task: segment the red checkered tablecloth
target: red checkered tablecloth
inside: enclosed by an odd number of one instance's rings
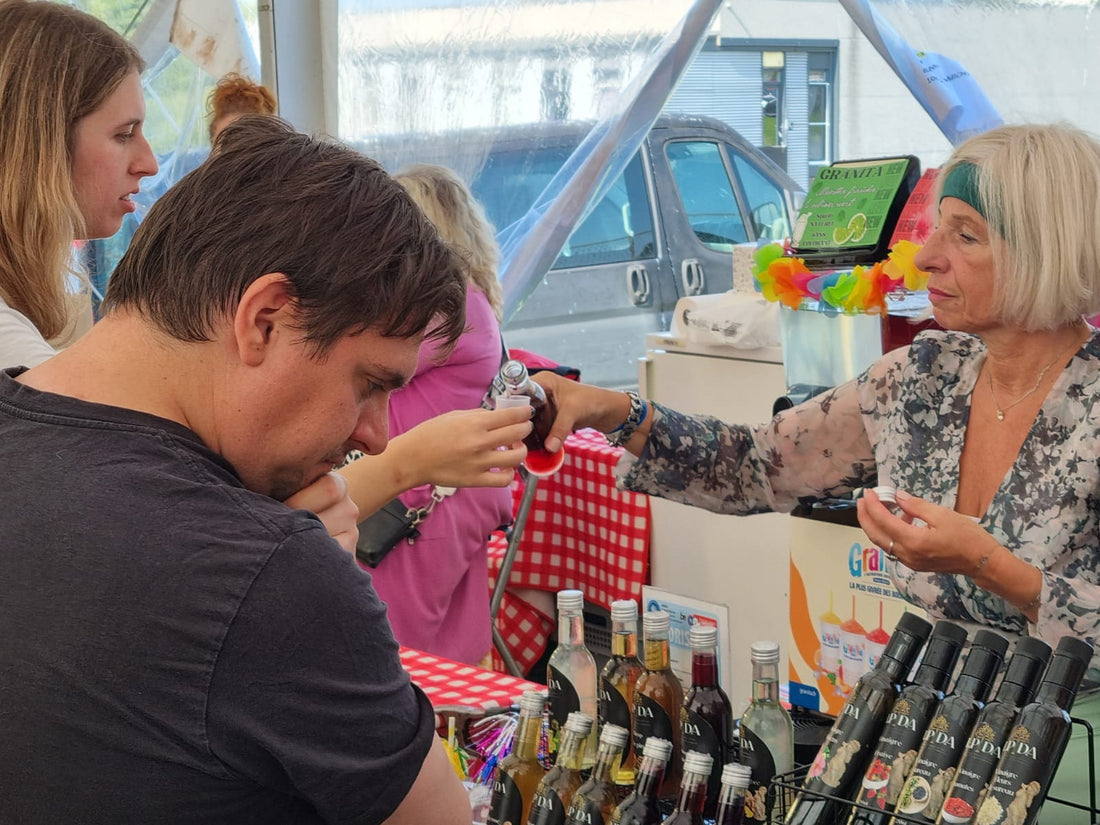
[[[524,587],[553,592],[568,588],[582,589],[587,601],[607,608],[616,599],[640,599],[642,585],[647,582],[649,562],[650,508],[647,495],[616,490],[613,472],[623,449],[610,446],[603,435],[593,430],[581,430],[567,438],[565,463],[558,473],[540,480],[509,579],[509,587]],[[496,621],[508,647],[524,672],[540,657],[554,626],[553,620],[521,600],[507,594]],[[489,545],[490,584],[491,588],[507,545],[504,535],[495,535]],[[523,489],[517,482],[513,489],[516,508]]]
[[[458,705],[488,709],[517,704],[524,690],[546,690],[544,686],[498,672],[457,662],[410,648],[401,647],[399,653],[402,664],[415,684],[421,688],[436,708]]]

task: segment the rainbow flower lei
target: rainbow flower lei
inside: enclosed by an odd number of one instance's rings
[[[754,252],[753,273],[765,298],[773,302],[778,302],[797,310],[805,299],[818,300],[822,311],[837,311],[849,314],[886,314],[886,295],[902,287],[910,292],[926,289],[929,274],[916,268],[914,258],[921,246],[903,239],[892,248],[886,260],[877,262],[869,267],[857,265],[850,270],[810,273],[802,259],[791,256],[786,246],[776,243],[763,245]]]

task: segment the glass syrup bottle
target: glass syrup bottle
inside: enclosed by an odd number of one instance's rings
[[[951,693],[939,703],[925,732],[913,766],[898,796],[896,811],[920,822],[934,823],[939,815],[949,786],[976,716],[991,692],[991,688],[1003,662],[1008,643],[1003,636],[988,630],[978,630],[975,635],[961,672],[956,680]]]
[[[642,752],[647,739],[651,736],[667,739],[674,744],[659,795],[663,799],[675,798],[681,780],[681,736],[680,713],[684,695],[681,683],[671,669],[669,642],[669,614],[664,611],[648,611],[643,616],[643,672],[636,682],[633,696],[634,752]]]
[[[569,807],[566,822],[570,825],[607,825],[618,802],[615,786],[612,778],[630,734],[627,729],[616,725],[608,724],[601,730],[596,761],[590,777],[576,792]]]
[[[531,807],[527,825],[563,825],[570,802],[583,781],[581,774],[581,765],[588,738],[595,721],[586,714],[577,711],[569,714],[555,764],[540,780]]]
[[[681,716],[682,748],[684,752],[693,751],[710,754],[714,763],[708,782],[707,802],[703,813],[708,819],[713,817],[721,784],[722,766],[733,757],[733,716],[729,698],[720,686],[718,680],[717,642],[718,632],[715,626],[697,624],[690,627],[689,640],[692,651],[692,684],[685,695]]]
[[[1007,740],[1020,709],[1031,701],[1051,654],[1050,646],[1036,637],[1023,637],[1018,640],[994,699],[983,707],[976,718],[946,797],[939,821],[943,820],[944,812],[953,819],[971,819],[978,809],[1001,755],[1003,743]]]
[[[658,794],[664,775],[667,762],[672,753],[673,747],[670,741],[652,736],[647,740],[637,768],[636,784],[635,788],[614,811],[610,820],[613,825],[659,825],[662,821],[662,816],[659,806]]]
[[[1034,700],[1022,709],[1002,750],[1002,755],[977,818],[983,821],[1000,811],[1013,812],[1013,822],[1019,825],[1032,825],[1036,822],[1053,776],[1069,741],[1071,724],[1069,716],[1076,694],[1093,657],[1093,647],[1088,643],[1075,637],[1065,636],[1059,642]]]
[[[722,783],[715,815],[714,825],[740,825],[744,822],[745,804],[745,796],[751,780],[751,767],[732,761],[724,766],[722,772]]]
[[[875,668],[862,676],[853,688],[810,768],[802,790],[796,798],[785,821],[786,825],[821,825],[834,822],[839,804],[827,797],[849,797],[870,759],[872,744],[877,740],[903,681],[907,676],[933,626],[913,613],[904,613],[900,618]]]
[[[494,781],[487,825],[503,825],[527,822],[531,806],[538,784],[544,773],[542,766],[538,759],[538,747],[542,726],[545,695],[539,691],[526,691],[521,695],[519,715],[512,751],[498,764]]]
[[[530,399],[534,420],[539,423],[546,414],[547,402],[545,391],[537,382],[531,380],[527,368],[522,362],[513,359],[507,361],[501,366],[499,374],[506,396],[524,396]],[[536,427],[523,439],[529,453],[523,462],[528,471],[537,476],[548,476],[560,469],[564,460],[564,447],[551,454],[546,449]]]
[[[774,803],[774,794],[769,787],[773,776],[791,772],[794,766],[793,747],[794,736],[793,723],[789,714],[779,701],[778,661],[780,649],[777,642],[759,641],[751,645],[753,699],[740,720],[740,761],[752,768],[752,777],[745,801],[745,821],[769,821]]]
[[[605,665],[599,677],[598,718],[600,726],[610,723],[632,730],[632,701],[634,686],[643,668],[638,658],[637,637],[638,605],[632,600],[617,600],[611,604],[611,657]],[[635,783],[635,767],[636,755],[630,742],[624,749],[622,761],[614,779],[621,792],[629,793]]]
[[[944,697],[944,693],[967,637],[965,629],[948,621],[938,621],[934,627],[912,683],[901,689],[875,747],[874,754],[853,800],[877,811],[854,808],[847,825],[884,825],[890,820],[901,789],[914,762],[923,736],[935,710]]]
[[[597,671],[594,657],[585,645],[583,617],[583,593],[579,590],[568,589],[557,592],[558,626],[557,646],[549,658],[547,669],[549,720],[549,754],[551,761],[556,760],[562,730],[570,712],[580,711],[593,718],[597,718]],[[582,762],[583,770],[594,765],[596,748],[596,732],[594,728],[588,738]]]
[[[709,755],[692,751],[684,753],[683,764],[683,777],[676,807],[665,821],[665,825],[704,825],[703,810],[706,801],[707,789],[707,781],[713,766],[713,761]]]

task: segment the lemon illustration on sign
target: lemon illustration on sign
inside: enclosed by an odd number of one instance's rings
[[[863,212],[858,212],[848,221],[847,229],[850,234],[850,241],[857,242],[862,240],[866,233],[868,222],[867,217]]]
[[[852,232],[846,227],[834,227],[833,232],[833,241],[835,245],[841,245],[848,242],[852,239]]]

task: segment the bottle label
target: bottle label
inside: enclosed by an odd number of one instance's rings
[[[952,712],[935,716],[924,735],[924,741],[917,760],[898,797],[897,809],[901,813],[934,823],[939,815],[955,773],[956,766],[966,742],[966,736],[977,710],[962,710],[957,706],[950,708]]]
[[[574,798],[569,810],[567,822],[571,825],[605,825],[601,808],[597,802],[579,796]]]
[[[746,821],[769,821],[774,803],[774,793],[769,793],[770,782],[777,772],[774,757],[768,745],[751,730],[741,724],[740,731],[741,762],[752,769],[750,784],[745,794],[745,806],[744,817]]]
[[[546,788],[540,788],[533,800],[527,825],[564,825],[566,818],[566,810],[559,796],[554,790]]]
[[[609,723],[622,727],[629,731],[632,727],[632,713],[626,699],[610,681],[601,678],[598,700],[598,712],[600,728]],[[632,750],[629,740],[623,752],[622,762],[627,764]]]
[[[916,761],[921,740],[936,695],[929,691],[925,697],[900,697],[888,716],[871,762],[863,776],[858,802],[884,811],[894,809],[905,781]]]
[[[1049,781],[1064,749],[1069,733],[1068,719],[1044,720],[1044,724],[1038,730],[1023,723],[1015,727],[1002,748],[1002,758],[988,792],[978,811],[976,821],[981,825],[1029,825],[1036,822],[1040,806],[1045,798]]]
[[[943,808],[945,815],[957,820],[970,820],[980,807],[1001,756],[1003,744],[1013,717],[1008,715],[1012,710],[1011,706],[990,705],[986,709],[990,711],[1003,708],[1003,713],[996,713],[997,719],[992,715],[986,715],[977,723],[966,743],[964,752]]]
[[[806,788],[815,793],[846,796],[853,790],[852,786],[862,771],[869,756],[870,743],[877,741],[889,707],[887,694],[876,690],[868,696],[852,696],[844,706],[812,764],[807,775]]]
[[[494,782],[487,825],[518,825],[522,822],[523,804],[522,793],[512,778],[508,774],[498,770]]]
[[[548,666],[547,673],[549,721],[548,749],[551,760],[557,754],[564,725],[570,713],[581,709],[579,697],[575,687],[567,676],[552,666]]]
[[[636,692],[634,696],[634,749],[636,753],[643,753],[645,743],[650,736],[666,739],[671,742],[677,741],[673,734],[673,724],[663,706],[658,703],[648,696]]]

